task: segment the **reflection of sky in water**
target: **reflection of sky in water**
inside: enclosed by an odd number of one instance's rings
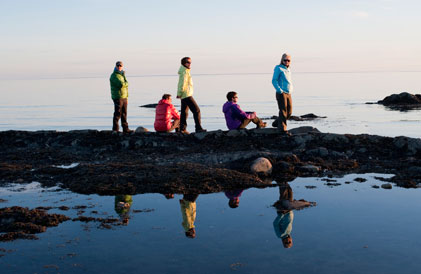
[[[97,223],[66,222],[39,235],[40,240],[34,241],[22,240],[1,244],[2,248],[15,250],[0,259],[2,273],[45,272],[44,265],[57,265],[61,273],[134,273],[227,273],[236,269],[244,273],[417,273],[421,256],[421,240],[419,236],[420,218],[419,189],[404,189],[395,187],[391,190],[371,188],[373,184],[380,185],[384,183],[373,179],[380,174],[352,175],[337,179],[341,186],[329,187],[319,178],[298,178],[290,184],[293,190],[294,198],[317,202],[317,206],[296,211],[292,229],[293,245],[292,249],[284,249],[281,240],[276,237],[272,224],[277,215],[272,205],[279,197],[278,187],[262,189],[248,189],[242,193],[239,207],[235,209],[228,208],[228,200],[223,193],[201,195],[197,198],[196,239],[185,238],[179,202],[183,195],[175,195],[174,199],[168,200],[161,194],[134,195],[130,213],[131,218],[128,226],[117,226],[110,230],[97,228]],[[98,217],[117,216],[114,210],[114,196],[80,195],[67,192],[36,191],[32,187],[30,192],[2,192],[1,198],[8,200],[1,207],[15,205],[34,207],[38,206],[87,205],[85,216],[95,209],[99,213],[90,215]],[[50,210],[75,218],[77,209],[66,211]],[[368,178],[367,182],[361,184],[352,180],[358,177]],[[132,210],[155,209],[151,212],[135,213]],[[310,185],[317,186],[313,189],[306,189]]]
[[[364,104],[368,102],[378,101],[391,94],[406,91],[412,93],[420,93],[419,86],[420,72],[374,72],[372,73],[294,73],[293,78],[295,87],[293,95],[293,115],[311,113],[328,118],[309,122],[290,122],[290,127],[305,126],[314,126],[325,132],[361,134],[366,133],[391,136],[403,135],[420,138],[420,109],[407,112],[391,111],[382,106]],[[24,80],[1,81],[0,92],[7,92],[8,96],[0,104],[0,113],[6,123],[0,124],[0,130],[17,129],[30,130],[49,129],[64,130],[88,128],[97,129],[110,129],[113,109],[107,77],[101,78]],[[273,87],[271,85],[272,74],[223,75],[195,75],[192,70],[195,87],[194,97],[201,107],[203,125],[209,130],[226,129],[224,118],[221,110],[227,91],[234,90],[239,93],[239,103],[244,110],[254,110],[262,117],[270,117],[278,113]],[[177,83],[177,76],[147,77],[131,77],[128,70],[129,90],[129,101],[128,120],[131,127],[143,126],[153,131],[154,109],[141,108],[137,106],[152,103],[157,103],[163,93],[175,94]],[[192,115],[190,113],[188,125],[193,125]],[[174,100],[176,105],[180,101]]]

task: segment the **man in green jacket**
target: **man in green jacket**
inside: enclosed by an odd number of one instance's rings
[[[201,127],[201,116],[200,109],[193,97],[193,83],[190,72],[191,62],[191,57],[185,57],[181,59],[181,66],[178,72],[179,76],[178,86],[177,93],[177,98],[181,99],[181,109],[180,128],[180,132],[184,133],[188,133],[186,129],[187,125],[187,119],[189,108],[192,112],[194,117],[195,125],[195,131],[200,132],[207,131]]]
[[[128,82],[125,75],[125,71],[123,69],[123,64],[121,61],[117,61],[113,72],[110,77],[111,95],[114,105],[113,127],[112,130],[118,133],[119,129],[119,125],[118,123],[121,117],[121,122],[124,133],[130,133],[134,131],[129,129],[127,120],[128,88]]]

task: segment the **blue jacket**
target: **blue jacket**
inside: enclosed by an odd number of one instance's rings
[[[278,214],[276,218],[273,223],[274,230],[277,237],[283,239],[291,234],[293,221],[294,217],[294,213],[291,211],[289,211],[285,214],[280,213],[282,212],[278,212]]]
[[[238,104],[234,103],[230,101],[227,101],[223,106],[223,111],[225,116],[227,128],[231,130],[234,129],[238,129],[238,128],[244,120],[245,119],[253,119],[255,115],[253,114],[249,114],[243,111]]]
[[[289,69],[283,65],[276,65],[274,69],[274,75],[273,73],[272,83],[277,93],[290,93],[293,91],[293,87],[291,79],[291,73]]]

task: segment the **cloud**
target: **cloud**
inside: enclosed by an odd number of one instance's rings
[[[369,15],[367,12],[363,11],[356,11],[351,14],[355,17],[363,18],[367,18]]]

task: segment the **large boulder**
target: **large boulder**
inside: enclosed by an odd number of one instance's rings
[[[263,157],[260,157],[255,160],[252,163],[250,168],[253,173],[260,173],[266,175],[270,175],[272,172],[272,164],[268,159]]]

